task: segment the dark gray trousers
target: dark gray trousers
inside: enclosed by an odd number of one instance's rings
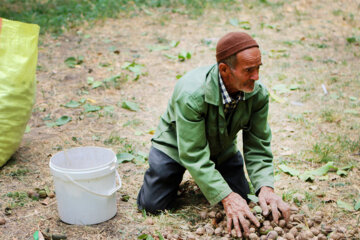
[[[174,201],[177,196],[177,191],[181,182],[186,169],[174,160],[159,150],[151,146],[149,157],[149,168],[145,173],[144,178],[144,182],[139,192],[137,199],[137,203],[140,210],[144,209],[148,212],[155,213],[161,210],[170,209],[174,207]],[[248,201],[247,195],[249,192],[249,186],[244,174],[243,165],[243,159],[239,151],[238,153],[220,165],[216,165],[215,167],[220,173],[233,191],[239,194]]]

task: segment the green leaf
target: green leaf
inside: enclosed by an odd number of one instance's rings
[[[348,211],[352,211],[354,210],[353,206],[348,203],[344,202],[340,200],[337,201],[337,206],[340,208],[344,209]]]
[[[278,166],[280,170],[281,170],[286,173],[290,174],[292,176],[299,176],[300,172],[297,170],[289,167],[283,164],[282,164]]]
[[[120,77],[121,79],[121,75],[117,75],[110,77],[103,80],[105,82],[116,82],[116,79],[117,81]]]
[[[138,239],[147,239],[148,235],[149,234],[143,234],[139,236],[138,235]]]
[[[331,170],[337,170],[338,168],[334,166],[334,163],[332,162],[328,162],[327,164],[319,168],[312,171],[311,172],[313,175],[318,176],[322,176],[326,174]]]
[[[94,82],[94,78],[92,77],[87,77],[87,82],[88,84],[92,84]]]
[[[239,26],[239,22],[238,19],[234,18],[231,18],[229,21],[230,24],[234,26]]]
[[[35,233],[33,235],[34,240],[39,240],[39,231],[35,231]]]
[[[177,59],[177,57],[173,55],[169,54],[168,54],[164,53],[166,54],[162,54],[169,59],[173,59],[173,60]]]
[[[117,154],[116,155],[118,164],[119,163],[124,163],[132,161],[135,157],[135,156],[129,153],[119,153]]]
[[[289,90],[286,86],[285,84],[278,84],[272,87],[272,89],[277,93],[285,93],[289,92]]]
[[[103,85],[104,84],[100,81],[95,81],[92,83],[91,84],[92,89],[98,88],[99,87]]]
[[[338,170],[337,170],[336,174],[342,177],[343,177],[347,176],[348,172],[340,169]]]
[[[88,103],[84,105],[84,112],[86,113],[91,112],[95,112],[101,110],[101,107],[99,106],[95,106]]]
[[[132,111],[138,111],[139,109],[139,107],[137,103],[132,102],[128,101],[124,101],[122,104],[122,108]]]
[[[74,57],[70,57],[68,58],[63,62],[70,68],[75,68],[75,66],[77,62],[76,58]]]
[[[303,59],[307,61],[313,61],[313,58],[310,56],[306,55],[302,57],[304,58]]]
[[[314,181],[315,178],[314,175],[307,171],[307,172],[302,173],[304,174],[299,175],[299,178],[303,181],[307,181],[311,182]]]
[[[299,89],[299,85],[297,84],[294,84],[290,85],[289,89],[291,90],[295,90]]]
[[[26,125],[25,132],[25,133],[29,133],[31,131],[31,127],[28,125]]]
[[[257,196],[250,194],[248,194],[247,197],[252,201],[255,203],[257,203],[259,201]]]
[[[262,210],[260,206],[255,206],[253,209],[255,212],[261,214],[262,212]]]
[[[357,212],[360,208],[360,200],[358,200],[357,203],[356,202],[354,208]]]
[[[165,240],[165,239],[161,233],[162,232],[158,232],[157,230],[157,232],[159,239],[160,240]]]
[[[103,108],[105,112],[112,113],[113,113],[115,109],[114,106],[106,106]]]
[[[72,118],[68,116],[64,115],[65,116],[62,116],[55,121],[55,125],[57,126],[61,126],[64,125],[72,120]]]
[[[71,100],[71,101],[65,104],[64,106],[68,108],[75,108],[80,106],[82,104],[76,101]]]
[[[246,21],[242,21],[238,24],[240,24],[240,28],[242,28],[246,30],[250,30],[251,28],[250,22]]]
[[[346,39],[348,43],[352,43],[356,42],[356,38],[354,37],[349,37]]]
[[[170,46],[158,45],[148,45],[147,48],[151,51],[149,52],[153,51],[157,51],[168,50],[170,49]]]
[[[170,44],[171,47],[174,48],[178,46],[180,42],[181,41],[171,41]]]

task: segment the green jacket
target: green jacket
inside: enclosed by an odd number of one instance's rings
[[[264,86],[256,82],[253,92],[245,94],[245,100],[239,102],[236,108],[226,120],[223,109],[222,97],[219,86],[219,74],[217,64],[209,67],[203,67],[193,70],[182,77],[176,85],[166,111],[161,117],[158,127],[152,141],[153,146],[165,153],[187,169],[207,199],[212,205],[217,203],[233,192],[221,175],[215,168],[215,161],[220,164],[238,151],[236,138],[239,131],[243,129],[243,149],[245,162],[250,179],[256,192],[263,186],[273,187],[273,175],[272,154],[270,145],[271,139],[271,131],[267,119],[268,113],[269,95]]]

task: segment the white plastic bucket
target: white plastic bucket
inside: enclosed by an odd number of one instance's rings
[[[121,186],[121,180],[117,170],[117,159],[115,153],[110,149],[98,147],[78,147],[56,153],[50,160],[49,164],[54,181],[59,215],[62,221],[70,224],[85,225],[95,224],[106,221],[116,215],[117,210],[116,203],[116,192]]]

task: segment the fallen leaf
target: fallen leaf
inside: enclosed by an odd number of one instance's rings
[[[138,111],[139,109],[139,108],[138,104],[130,101],[124,101],[122,104],[122,108],[132,111]]]
[[[337,206],[340,208],[344,209],[348,211],[352,211],[354,210],[353,206],[348,203],[344,202],[340,200],[337,201]]]
[[[119,153],[117,154],[116,155],[118,164],[119,163],[123,163],[132,161],[135,157],[135,156],[129,153]]]
[[[290,174],[292,176],[297,176],[301,173],[298,170],[291,168],[283,164],[281,164],[280,166],[279,164],[279,169],[280,169],[284,172]]]
[[[357,212],[360,208],[360,200],[358,200],[354,207],[354,208]]]

